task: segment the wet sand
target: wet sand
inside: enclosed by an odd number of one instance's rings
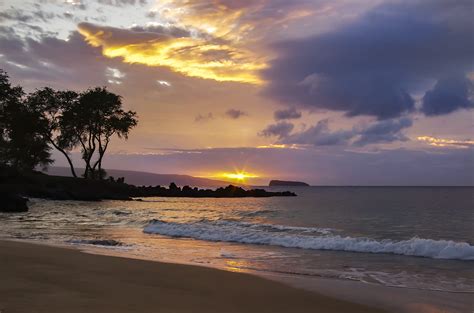
[[[288,286],[283,284],[247,274],[230,272],[196,266],[164,263],[82,253],[77,250],[10,241],[0,241],[0,313],[29,312],[70,312],[138,312],[142,313],[153,312],[270,312],[274,313],[283,312],[336,312],[367,313],[384,311]]]

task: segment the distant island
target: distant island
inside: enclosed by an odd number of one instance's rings
[[[294,181],[289,181],[275,180],[271,180],[269,184],[269,186],[310,186],[310,185],[304,182]]]

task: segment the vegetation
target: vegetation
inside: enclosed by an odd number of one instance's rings
[[[45,168],[51,163],[51,149],[56,149],[67,159],[73,177],[78,177],[69,153],[79,148],[86,167],[82,177],[90,179],[101,179],[105,177],[105,172],[102,166],[103,159],[113,136],[127,139],[129,133],[137,124],[136,112],[122,110],[122,97],[109,91],[104,87],[97,87],[78,93],[74,91],[58,91],[45,87],[27,95],[20,86],[12,86],[6,73],[0,69],[0,166],[13,168],[18,171],[30,171],[39,166]]]

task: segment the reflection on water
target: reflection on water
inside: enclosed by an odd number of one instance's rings
[[[247,269],[249,266],[248,262],[247,262],[244,260],[238,260],[240,261],[232,260],[226,260],[225,263],[225,269],[229,271],[236,272],[245,272],[249,271]]]
[[[69,244],[92,252],[171,262],[187,263],[216,267],[238,272],[255,271],[327,277],[409,288],[473,292],[474,282],[473,262],[458,260],[471,257],[473,216],[472,207],[472,189],[455,188],[439,189],[399,188],[392,189],[309,188],[296,190],[300,197],[295,198],[194,199],[178,198],[153,198],[146,201],[112,201],[94,202],[31,200],[29,212],[17,214],[0,214],[0,237],[45,241],[55,244]],[[391,241],[396,243],[414,237],[426,238],[416,248],[411,240],[407,245],[392,246]],[[143,233],[152,220],[156,220],[157,233]],[[329,251],[319,249],[316,244],[324,244]],[[407,256],[421,253],[425,258]],[[357,249],[373,253],[354,253]],[[290,247],[308,247],[303,250]],[[450,260],[436,259],[447,256]]]

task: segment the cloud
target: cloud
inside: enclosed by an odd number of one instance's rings
[[[367,126],[356,126],[351,129],[330,130],[329,125],[329,119],[320,120],[313,126],[301,132],[295,133],[290,135],[289,132],[285,135],[280,136],[276,144],[302,145],[323,146],[333,146],[337,145],[354,146],[365,146],[370,144],[383,143],[389,143],[399,141],[405,141],[410,140],[401,132],[412,125],[412,119],[403,116],[402,118],[379,121]]]
[[[279,143],[288,144],[311,145],[317,146],[336,145],[346,144],[350,139],[354,137],[354,130],[349,130],[329,131],[329,120],[325,119],[320,121],[315,125],[302,132],[297,133],[280,139]]]
[[[473,101],[474,94],[473,83],[466,77],[462,75],[458,75],[438,80],[433,89],[428,91],[424,96],[422,109],[423,113],[429,116],[433,116],[447,114],[460,109],[468,109],[474,107],[474,99]]]
[[[424,142],[431,146],[440,147],[452,147],[465,148],[474,147],[474,140],[457,140],[441,138],[429,136],[421,136],[417,137],[418,142],[419,141]]]
[[[205,115],[199,114],[196,116],[194,121],[197,122],[207,122],[214,119],[214,116],[212,112],[209,112],[209,113]]]
[[[320,109],[345,112],[346,116],[370,115],[382,120],[398,117],[415,109],[413,94],[425,90],[428,84],[454,71],[465,74],[474,68],[473,58],[474,50],[472,19],[468,12],[472,12],[472,2],[468,0],[457,1],[455,5],[451,5],[444,1],[416,1],[405,2],[392,2],[380,5],[349,24],[319,35],[301,39],[283,41],[273,46],[278,55],[262,73],[269,82],[263,93],[283,103],[291,103],[307,109]],[[442,112],[447,110],[436,110]]]
[[[295,0],[291,1],[283,0],[276,0],[270,1],[262,0],[244,1],[222,0],[159,0],[152,12],[159,12],[161,19],[186,27],[190,27],[223,39],[227,41],[235,42],[244,41],[249,38],[253,40],[258,39],[272,31],[283,28],[290,22],[313,16],[320,10],[325,7],[327,1],[321,1],[315,4],[311,1],[305,0]]]
[[[18,10],[14,9],[10,9],[2,12],[0,12],[0,22],[4,22],[6,20],[10,20],[23,22],[27,22],[32,20],[34,16],[28,15],[27,15]]]
[[[78,27],[79,31],[90,45],[101,48],[104,55],[110,58],[120,58],[127,63],[137,63],[149,66],[160,66],[167,67],[186,76],[217,80],[259,84],[261,81],[256,72],[266,66],[261,57],[249,50],[207,37],[193,36],[183,29],[178,32],[176,27],[163,27],[122,29],[85,23],[80,23]]]
[[[158,24],[148,24],[145,26],[139,26],[137,25],[130,28],[129,31],[131,31],[133,36],[138,36],[138,41],[136,42],[141,42],[148,39],[153,40],[155,39],[153,33],[158,35],[163,34],[173,37],[189,37],[193,34],[187,29],[169,25],[166,26]],[[121,36],[127,35],[128,31],[126,30]],[[146,36],[146,34],[152,35],[149,38],[140,36]],[[131,40],[128,37],[126,41]]]
[[[245,112],[241,110],[235,109],[230,109],[225,112],[225,114],[226,116],[232,119],[239,119],[239,118],[244,116],[248,116],[248,113]]]
[[[313,1],[307,0],[297,0],[293,1],[279,0],[269,1],[265,0],[245,1],[221,0],[156,0],[148,10],[146,17],[159,21],[168,28],[181,29],[181,34],[172,34],[164,28],[154,32],[154,36],[149,35],[150,31],[148,27],[115,28],[84,23],[78,24],[79,30],[90,44],[96,47],[101,47],[104,55],[111,58],[121,58],[124,62],[144,64],[148,66],[165,66],[187,76],[224,81],[258,84],[263,84],[259,71],[265,68],[271,55],[263,39],[268,40],[272,36],[279,36],[277,30],[286,32],[289,24],[313,16],[333,11],[335,6],[328,0]],[[101,3],[121,6],[139,2],[132,0],[100,0]]]
[[[398,119],[394,119],[381,121],[373,124],[366,128],[358,132],[358,136],[357,140],[353,142],[353,145],[358,146],[364,146],[369,144],[380,143],[389,143],[397,141],[405,141],[410,140],[405,135],[401,133],[402,130],[412,126],[412,119],[405,117]]]
[[[65,0],[64,3],[67,4],[68,4],[74,8],[75,8],[82,10],[86,10],[87,8],[86,4],[81,0]]]
[[[48,13],[40,10],[36,10],[31,12],[26,13],[21,10],[15,9],[13,7],[0,13],[0,22],[4,22],[9,21],[24,23],[28,22],[39,21],[47,22],[52,18],[56,17],[56,13]],[[32,26],[27,24],[26,24],[28,26]]]
[[[98,49],[88,46],[77,32],[73,32],[67,40],[44,36],[39,39],[34,39],[28,38],[24,40],[19,37],[13,29],[5,30],[0,37],[0,51],[2,63],[2,68],[8,72],[12,78],[22,82],[22,86],[31,84],[35,87],[54,84],[74,86],[90,87],[92,85],[106,85],[106,79],[105,74],[107,66],[106,60]]]
[[[98,3],[107,5],[116,6],[120,7],[128,5],[143,5],[147,4],[147,1],[145,0],[98,0]]]
[[[269,137],[276,137],[280,139],[286,138],[290,134],[294,127],[295,126],[291,123],[285,122],[278,122],[280,123],[268,125],[266,128],[259,133],[260,136]]]
[[[302,114],[294,108],[290,108],[288,109],[282,110],[278,110],[274,112],[274,116],[275,120],[280,121],[278,120],[293,119],[297,119],[301,118]]]

